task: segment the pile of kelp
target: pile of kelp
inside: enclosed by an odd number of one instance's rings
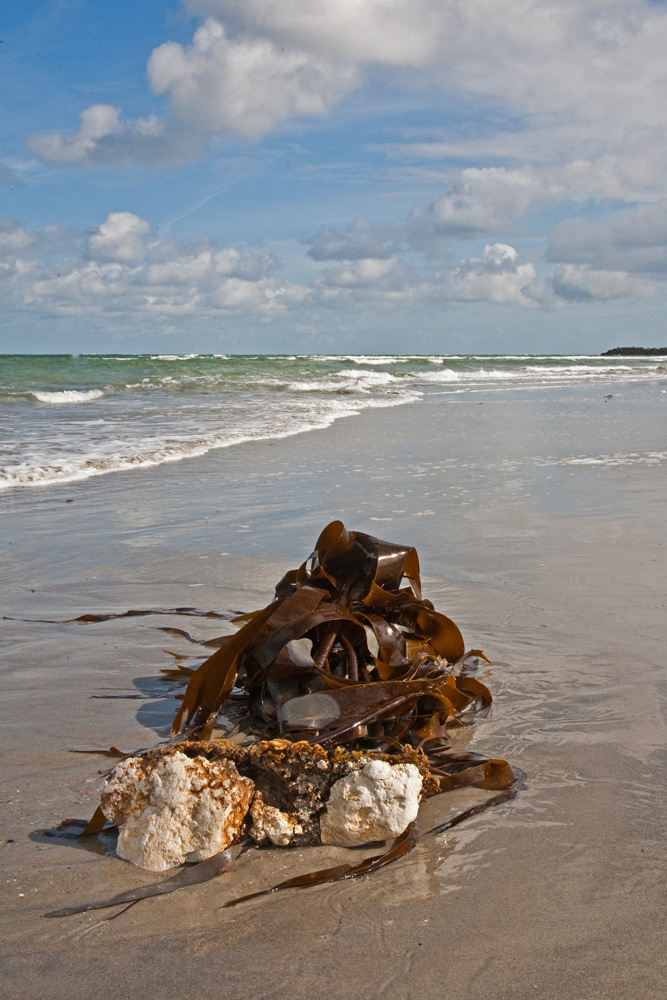
[[[340,521],[332,521],[320,534],[313,553],[298,569],[288,572],[276,586],[275,600],[263,609],[232,620],[243,625],[235,634],[205,642],[218,648],[196,671],[182,666],[162,672],[166,681],[189,681],[171,730],[174,737],[184,730],[187,741],[209,741],[223,710],[241,719],[235,731],[246,743],[279,738],[345,751],[372,750],[401,758],[409,747],[426,755],[431,793],[469,786],[496,791],[494,795],[432,828],[428,833],[440,833],[494,805],[507,801],[514,793],[514,775],[507,761],[451,751],[456,732],[492,705],[488,688],[473,676],[484,654],[477,650],[466,651],[457,625],[422,598],[418,555],[414,548],[393,544],[361,532],[348,531]],[[222,874],[251,845],[247,839],[160,882],[108,899],[55,911],[47,916],[60,916],[115,905],[130,906],[143,899],[199,883]],[[416,842],[412,825],[380,855],[289,879],[254,895],[358,877],[403,857]],[[100,808],[80,836],[98,835],[106,822]],[[80,622],[100,621],[112,616],[81,616]],[[185,607],[170,613],[202,614]],[[188,633],[173,628],[166,631],[193,639]],[[243,896],[226,902],[227,907],[251,897]],[[111,748],[109,756],[129,756]]]
[[[400,752],[404,743],[424,750],[443,791],[466,784],[492,789],[509,788],[514,778],[506,761],[447,755],[452,731],[471,722],[475,714],[488,711],[492,699],[487,687],[471,675],[481,651],[465,652],[463,638],[455,623],[422,598],[418,555],[414,548],[393,544],[361,532],[348,531],[340,521],[333,521],[321,532],[312,555],[297,569],[289,572],[278,582],[274,601],[265,608],[234,620],[245,623],[236,634],[219,639],[222,644],[191,676],[172,728],[172,735],[191,725],[190,738],[208,739],[230,696],[244,692],[248,731],[263,740],[279,736],[295,742],[303,740],[323,746]]]

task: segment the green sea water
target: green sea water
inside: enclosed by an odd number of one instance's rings
[[[572,386],[609,387],[638,384],[667,386],[667,357],[634,358],[575,356],[469,356],[121,355],[0,355],[0,488],[42,486],[181,460],[255,440],[284,437],[326,427],[336,420],[351,417],[368,408],[418,404],[425,393],[464,395],[505,392],[539,392]]]

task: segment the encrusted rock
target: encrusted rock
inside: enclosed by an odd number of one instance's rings
[[[348,846],[397,836],[416,817],[420,793],[425,797],[439,791],[423,753],[407,746],[396,756],[370,751],[348,751],[341,747],[328,751],[318,745],[277,739],[242,747],[226,740],[190,741],[149,751],[145,755],[126,759],[115,768],[102,791],[101,803],[104,814],[120,828],[117,854],[139,866],[159,872],[187,861],[203,860],[224,849],[247,830],[258,843],[286,847],[324,843]]]
[[[256,792],[249,812],[254,823],[250,830],[250,835],[259,844],[270,842],[277,846],[285,847],[290,844],[294,836],[303,834],[303,828],[296,815],[291,815],[265,803],[261,792]]]
[[[325,844],[352,847],[397,836],[417,817],[422,783],[422,777],[417,767],[408,763],[391,764],[385,760],[374,759],[364,765],[362,769],[353,771],[336,782],[331,789],[326,809],[320,820],[321,842]]]
[[[119,827],[117,850],[119,856],[143,868],[154,871],[162,871],[189,861],[203,860],[223,850],[231,844],[238,834],[249,808],[254,790],[253,781],[239,774],[233,761],[225,758],[213,762],[200,755],[193,758],[177,751],[159,758],[135,757],[122,761],[109,776],[101,795],[101,806],[106,816]]]

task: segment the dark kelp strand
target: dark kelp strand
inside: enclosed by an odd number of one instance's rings
[[[367,874],[395,861],[409,853],[412,849],[416,841],[412,825],[410,825],[403,834],[397,838],[386,852],[366,859],[355,865],[344,863],[340,865],[290,878],[267,889],[235,898],[225,903],[224,907],[230,907],[249,900],[277,892],[284,889],[295,888],[306,888],[321,884],[335,882],[355,878]]]
[[[64,908],[46,913],[45,917],[61,917],[96,909],[100,909],[123,904],[134,903],[147,898],[167,894],[180,889],[203,883],[222,874],[229,869],[241,852],[246,849],[246,844],[237,844],[210,858],[182,869],[177,874],[158,882],[122,893],[110,898]]]

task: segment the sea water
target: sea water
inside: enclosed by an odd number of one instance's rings
[[[415,403],[431,392],[484,399],[484,393],[537,393],[585,385],[610,394],[622,387],[643,385],[659,392],[667,385],[667,357],[523,356],[331,356],[121,355],[0,355],[0,489],[43,486],[177,461],[251,441],[279,438],[323,428],[366,409]],[[645,460],[659,461],[666,456],[659,450]],[[581,461],[598,461],[602,457],[581,455]]]

